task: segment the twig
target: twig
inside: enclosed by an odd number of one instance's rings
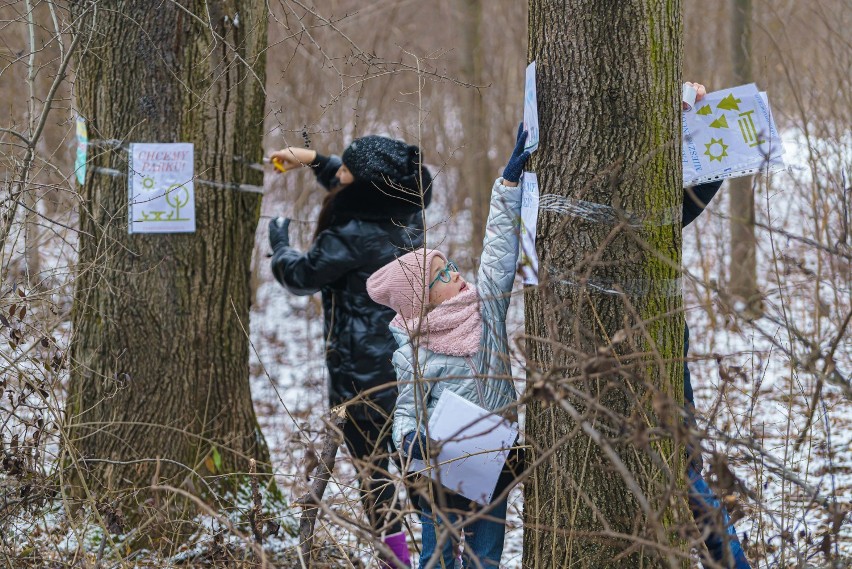
[[[309,492],[298,499],[295,504],[302,507],[299,526],[300,556],[306,568],[311,567],[314,529],[320,503],[332,474],[340,441],[339,433],[345,422],[345,408],[341,406],[332,409],[326,422],[326,432],[321,454]]]

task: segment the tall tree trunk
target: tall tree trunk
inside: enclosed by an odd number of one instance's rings
[[[468,87],[462,116],[464,148],[464,157],[462,175],[462,186],[465,190],[464,195],[470,198],[471,224],[471,243],[474,250],[478,251],[483,241],[490,196],[490,179],[494,177],[488,154],[489,141],[487,133],[485,110],[482,94],[478,89]],[[483,85],[483,8],[481,0],[464,0],[462,7],[463,17],[463,57],[464,79],[475,86]]]
[[[673,531],[689,517],[683,497],[683,448],[675,438],[683,395],[682,359],[684,334],[679,273],[681,234],[678,215],[683,198],[680,164],[681,5],[679,1],[633,0],[627,2],[530,0],[528,59],[536,60],[541,144],[533,158],[542,196],[563,207],[544,208],[539,212],[537,245],[542,286],[526,291],[526,324],[529,373],[526,436],[535,465],[525,485],[524,568],[682,566],[685,541]],[[604,204],[586,216],[576,214],[578,204]]]
[[[730,198],[730,224],[731,252],[729,272],[729,293],[745,301],[750,310],[756,310],[759,305],[756,270],[755,208],[753,176],[730,179],[728,191]],[[731,33],[733,80],[735,86],[753,81],[751,61],[751,32],[752,10],[751,0],[731,0]]]
[[[128,179],[96,172],[99,167],[127,172],[127,151],[118,149],[92,153],[86,181],[81,190],[79,261],[74,300],[69,438],[89,471],[85,481],[92,487],[117,490],[148,485],[157,471],[161,482],[179,483],[193,470],[200,474],[246,472],[251,457],[268,466],[268,452],[252,406],[249,387],[249,346],[250,262],[260,210],[260,195],[204,185],[200,181],[261,184],[261,174],[250,170],[233,156],[261,157],[267,17],[265,4],[246,0],[165,2],[125,0],[94,10],[89,3],[72,3],[76,33],[85,35],[86,50],[79,57],[76,82],[80,110],[89,123],[89,139],[115,139],[138,142],[193,142],[195,159],[196,233],[128,235]]]
[[[24,199],[25,210],[24,225],[25,231],[24,235],[26,268],[26,278],[28,287],[34,287],[38,285],[42,279],[41,272],[40,247],[40,235],[39,226],[42,222],[39,216],[39,200],[36,187],[31,186],[26,192]]]

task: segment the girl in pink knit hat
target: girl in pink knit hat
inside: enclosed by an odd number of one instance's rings
[[[520,125],[515,148],[502,176],[494,184],[476,286],[464,279],[455,264],[440,251],[425,248],[414,250],[382,267],[367,280],[367,290],[373,301],[391,308],[397,313],[389,326],[399,345],[392,359],[397,374],[399,391],[393,425],[393,441],[404,457],[421,460],[437,454],[437,448],[431,450],[427,430],[430,415],[444,391],[452,392],[489,411],[515,419],[516,395],[510,369],[505,321],[515,274],[519,248],[518,221],[520,216],[521,190],[518,183],[529,155],[524,149],[527,134]],[[443,562],[435,566],[455,567],[455,552],[459,530],[466,535],[462,567],[498,567],[503,549],[507,503],[505,491],[514,477],[513,469],[519,463],[516,454],[511,454],[493,494],[495,501],[486,507],[485,515],[471,516],[478,508],[475,503],[438,485],[414,498],[419,506],[422,525],[422,549],[419,567],[424,568],[433,556],[440,556]],[[442,504],[441,516],[432,511],[435,503]],[[439,531],[446,522],[454,527],[450,532]],[[443,494],[437,501],[435,491]]]

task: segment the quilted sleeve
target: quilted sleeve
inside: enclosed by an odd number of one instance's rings
[[[505,320],[515,275],[519,252],[519,226],[522,191],[522,186],[509,187],[502,184],[502,178],[498,178],[493,185],[490,205],[477,280],[477,287],[483,302],[483,316],[490,319]]]
[[[392,438],[397,449],[402,448],[402,438],[411,431],[419,431],[425,433],[426,415],[430,393],[430,384],[422,379],[414,371],[414,366],[407,356],[403,353],[403,349],[399,349],[393,355],[392,362],[396,371],[398,384],[398,395],[394,416]]]

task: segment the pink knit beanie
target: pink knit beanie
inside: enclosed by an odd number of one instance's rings
[[[367,292],[376,303],[390,307],[406,319],[416,318],[420,317],[424,301],[428,304],[428,286],[432,259],[437,256],[446,262],[446,256],[438,250],[428,249],[419,249],[408,253],[387,264],[371,275],[367,281]]]

